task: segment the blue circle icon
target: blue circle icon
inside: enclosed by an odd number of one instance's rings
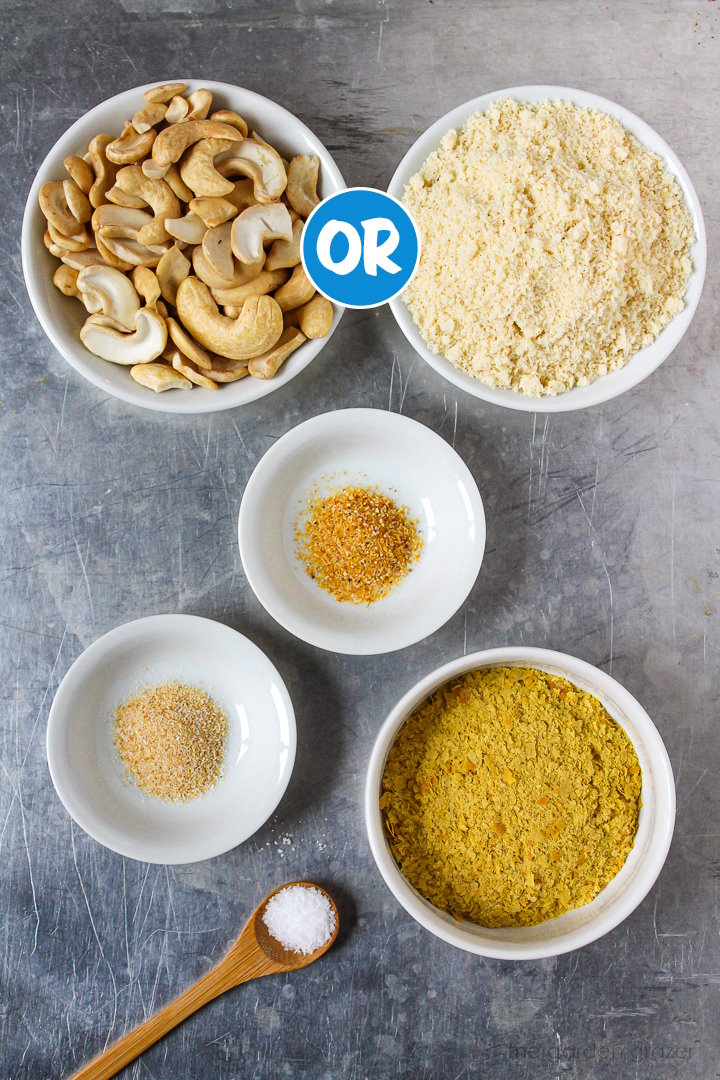
[[[393,298],[406,287],[416,270],[420,253],[419,237],[414,221],[399,201],[381,191],[369,188],[352,188],[336,193],[323,201],[311,212],[302,234],[301,255],[305,271],[318,291],[332,301],[351,308],[368,308],[378,306]]]

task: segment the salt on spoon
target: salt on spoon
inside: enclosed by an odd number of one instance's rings
[[[325,953],[335,941],[339,925],[337,909],[330,896],[318,886],[308,882],[292,882],[274,891],[255,909],[242,932],[220,963],[174,1001],[77,1072],[71,1080],[108,1080],[195,1011],[230,988],[265,975],[294,971],[309,965]]]

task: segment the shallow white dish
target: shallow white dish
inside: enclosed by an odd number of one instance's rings
[[[390,301],[390,307],[400,328],[417,353],[444,378],[470,394],[497,405],[528,412],[565,412],[600,404],[634,387],[654,371],[673,351],[689,327],[698,304],[703,285],[706,265],[706,235],[702,212],[696,192],[680,160],[656,131],[627,109],[595,94],[562,86],[530,85],[494,91],[460,105],[433,124],[412,146],[400,163],[388,187],[388,193],[401,201],[405,186],[439,144],[442,137],[448,130],[461,128],[472,114],[485,111],[493,101],[508,97],[529,102],[562,99],[600,110],[615,117],[648,148],[662,157],[669,172],[676,177],[684,194],[694,224],[696,241],[691,250],[694,269],[686,292],[684,309],[670,322],[652,344],[634,354],[624,368],[601,377],[588,386],[575,388],[554,397],[531,397],[515,391],[491,387],[463,372],[444,357],[432,351],[422,337],[401,296]]]
[[[373,409],[350,409],[323,414],[297,426],[276,442],[260,461],[248,482],[241,504],[238,527],[241,558],[250,585],[267,611],[292,634],[318,647],[342,653],[368,655],[401,649],[433,633],[455,613],[470,592],[481,566],[485,543],[484,509],[475,481],[461,458],[441,437],[409,417]],[[311,580],[296,557],[295,529],[299,511],[316,483],[323,489],[354,483],[375,485],[388,492],[418,520],[424,543],[418,563],[392,593],[369,606],[338,602]]]
[[[664,864],[672,838],[675,816],[675,790],[671,765],[663,741],[647,713],[632,695],[606,673],[575,657],[545,649],[510,647],[481,651],[457,659],[433,671],[409,690],[391,711],[377,735],[368,768],[365,799],[366,822],[371,849],[381,875],[398,901],[416,921],[440,939],[471,953],[501,959],[526,960],[554,956],[586,945],[612,930],[638,906],[652,887]],[[633,741],[642,771],[642,806],[634,846],[619,874],[588,904],[534,927],[484,928],[467,921],[459,922],[424,899],[401,874],[385,838],[379,805],[382,777],[390,747],[409,714],[439,686],[467,671],[498,666],[527,666],[563,676],[582,689],[595,695]]]
[[[68,178],[62,163],[68,154],[84,154],[91,139],[100,132],[121,133],[124,121],[135,114],[142,103],[142,92],[154,83],[130,89],[101,103],[77,120],[54,145],[40,167],[28,195],[22,227],[22,260],[24,277],[33,308],[50,341],[73,368],[99,388],[126,402],[156,411],[175,413],[201,413],[225,410],[257,400],[286,384],[312,361],[331,337],[344,310],[336,305],[331,331],[325,338],[307,341],[292,355],[273,379],[261,380],[250,377],[220,387],[217,391],[195,387],[189,391],[167,391],[158,394],[134,382],[125,367],[107,362],[85,350],[78,332],[88,315],[81,303],[60,293],[52,283],[52,276],[59,263],[46,249],[42,240],[46,224],[38,203],[39,188],[48,180]],[[277,103],[253,92],[226,83],[185,79],[189,90],[205,87],[213,92],[213,109],[232,108],[243,116],[250,125],[287,157],[303,152],[320,158],[319,194],[324,198],[346,187],[339,170],[326,148],[307,126]]]
[[[185,615],[170,614],[144,618],[119,626],[93,643],[73,664],[60,684],[50,711],[47,732],[47,754],[50,773],[57,792],[69,814],[94,839],[122,855],[149,862],[173,864],[195,862],[221,854],[246,840],[269,818],[282,798],[292,773],[296,747],[296,727],[292,703],[282,679],[268,658],[249,640],[231,628],[211,620]],[[143,794],[126,774],[113,744],[113,716],[115,707],[146,686],[176,680],[201,687],[215,699],[229,718],[225,770],[216,785],[206,794],[184,804],[172,804]]]

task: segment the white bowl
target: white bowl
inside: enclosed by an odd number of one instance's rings
[[[119,626],[93,643],[73,664],[62,681],[51,707],[47,731],[47,754],[50,773],[58,795],[71,817],[95,840],[124,856],[149,862],[173,864],[195,862],[221,854],[246,840],[271,816],[285,791],[293,768],[296,746],[296,726],[292,704],[282,679],[270,661],[254,644],[231,628],[211,620],[185,615],[170,614],[145,618]],[[229,719],[224,773],[210,792],[184,804],[169,803],[143,794],[126,774],[112,742],[114,709],[143,687],[168,681],[181,681],[202,688],[216,700]]]
[[[456,452],[440,436],[408,417],[373,409],[350,409],[324,414],[300,424],[277,441],[258,463],[243,494],[238,523],[240,552],[247,579],[264,608],[292,634],[318,647],[342,653],[370,655],[403,648],[433,633],[455,613],[470,592],[481,566],[485,542],[485,522],[482,502],[474,479]],[[354,483],[377,485],[383,490],[394,489],[394,497],[418,519],[424,543],[418,563],[390,595],[367,606],[338,602],[309,578],[296,556],[295,527],[299,511],[316,483],[322,488]]]
[[[135,114],[142,103],[142,92],[155,83],[140,86],[110,98],[85,114],[68,129],[46,156],[30,189],[24,215],[22,233],[22,263],[26,285],[35,312],[50,341],[72,367],[99,388],[124,401],[155,411],[177,413],[204,413],[228,409],[257,400],[285,385],[308,365],[330,339],[344,310],[336,305],[332,328],[325,338],[307,341],[291,356],[272,380],[248,378],[221,386],[217,391],[195,387],[190,391],[168,391],[158,394],[134,382],[125,367],[105,361],[85,350],[78,333],[87,315],[81,303],[60,293],[52,283],[52,275],[60,263],[45,248],[42,237],[47,224],[38,204],[39,188],[48,180],[68,178],[62,162],[69,154],[84,154],[91,139],[100,132],[120,133],[124,121]],[[303,152],[321,159],[319,193],[324,198],[346,187],[339,170],[329,152],[312,131],[283,107],[256,93],[226,83],[185,80],[190,91],[204,85],[213,92],[213,108],[232,108],[246,119],[251,130],[255,129],[287,157]]]
[[[606,673],[577,658],[545,649],[510,647],[482,651],[459,658],[433,671],[408,691],[392,710],[378,733],[368,768],[365,804],[366,821],[371,850],[384,880],[398,901],[416,921],[440,939],[471,953],[494,958],[525,960],[554,956],[588,944],[613,929],[637,907],[649,891],[662,869],[672,838],[675,816],[675,790],[670,762],[663,741],[648,715],[632,695]],[[468,671],[499,666],[528,666],[559,675],[596,696],[616,722],[620,724],[633,742],[642,771],[642,804],[635,843],[622,869],[591,903],[533,927],[486,928],[467,921],[459,922],[424,899],[402,875],[386,841],[379,806],[382,777],[390,748],[400,728],[414,709],[442,684]]]
[[[388,187],[388,193],[401,201],[405,186],[439,144],[446,131],[461,128],[472,114],[485,111],[493,101],[508,97],[529,102],[561,99],[600,110],[615,117],[648,148],[662,157],[669,172],[675,176],[682,190],[693,221],[696,237],[691,253],[694,267],[685,297],[685,307],[665,328],[651,345],[635,353],[623,368],[600,377],[588,386],[576,387],[557,396],[532,397],[512,390],[494,388],[472,377],[429,348],[400,296],[390,301],[390,306],[400,328],[417,353],[442,376],[461,389],[491,403],[526,412],[565,412],[600,404],[634,387],[654,371],[676,347],[688,328],[696,310],[704,282],[706,263],[706,235],[702,212],[696,192],[681,162],[657,132],[627,109],[595,94],[560,86],[532,85],[494,91],[460,105],[432,125],[412,146],[400,163]]]

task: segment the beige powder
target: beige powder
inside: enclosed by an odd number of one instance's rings
[[[422,243],[421,265],[403,297],[427,345],[470,375],[490,385],[537,396],[558,394],[623,366],[635,351],[650,344],[674,315],[681,311],[691,269],[690,247],[694,239],[692,222],[677,181],[665,170],[663,162],[609,115],[564,101],[529,104],[506,99],[471,117],[461,132],[449,131],[406,188],[403,201],[418,225]]]

